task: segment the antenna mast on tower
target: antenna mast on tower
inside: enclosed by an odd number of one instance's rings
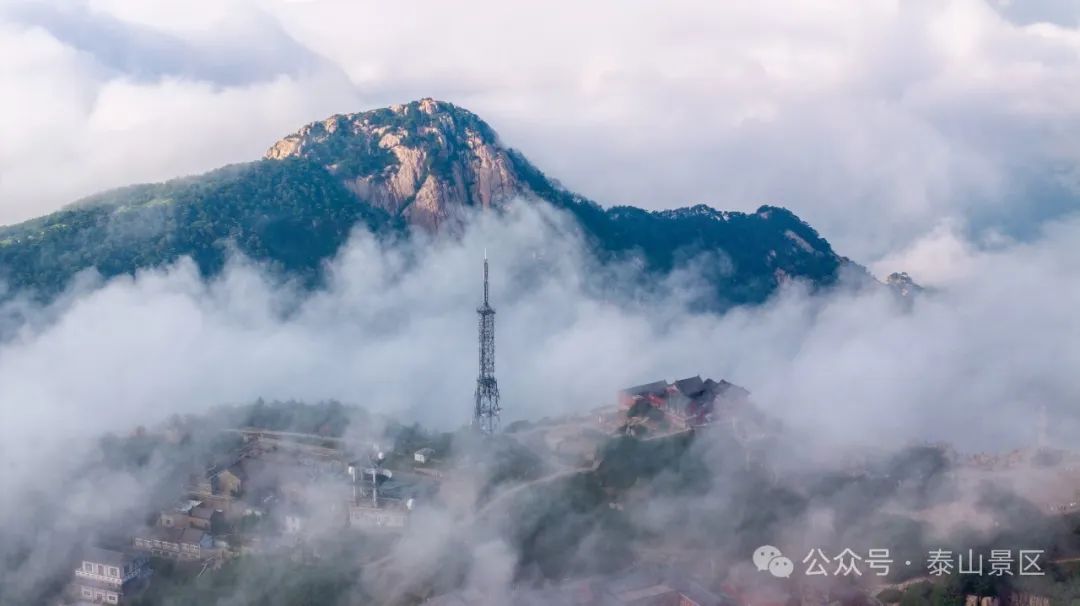
[[[489,435],[498,430],[500,410],[498,386],[494,374],[495,348],[494,321],[495,310],[489,305],[488,259],[485,248],[484,263],[483,301],[477,311],[479,318],[479,372],[477,380],[473,426],[483,433]]]

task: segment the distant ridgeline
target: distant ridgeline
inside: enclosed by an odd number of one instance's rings
[[[405,237],[414,230],[454,233],[474,208],[499,209],[513,198],[542,199],[572,214],[600,260],[640,258],[643,276],[666,273],[681,263],[704,254],[719,306],[763,301],[785,279],[800,278],[818,287],[834,284],[842,265],[862,269],[836,253],[816,231],[785,208],[763,206],[754,213],[723,212],[704,206],[652,212],[628,206],[604,208],[555,184],[518,152],[501,146],[493,130],[474,114],[448,103],[428,99],[356,114],[338,115],[308,125],[274,144],[262,160],[157,184],[135,185],[94,195],[49,215],[0,229],[0,276],[9,286],[6,296],[26,289],[47,300],[62,290],[76,273],[94,267],[106,278],[166,264],[189,255],[205,276],[220,272],[230,247],[317,288],[324,260],[333,256],[359,225],[380,236]]]

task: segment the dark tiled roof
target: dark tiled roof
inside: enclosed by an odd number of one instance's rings
[[[132,557],[122,552],[96,547],[88,547],[83,554],[83,560],[95,563],[118,567],[122,567],[127,563],[131,561]]]
[[[665,392],[669,384],[664,380],[659,381],[627,388],[623,390],[626,394],[631,395],[658,394]]]
[[[182,529],[173,527],[171,528],[153,527],[146,532],[140,535],[135,535],[139,538],[143,538],[156,539],[165,542],[183,544],[191,544],[195,545],[199,544],[206,532],[197,528],[190,528]]]
[[[742,387],[729,382],[725,380],[721,380],[718,384],[718,389],[717,393],[728,398],[745,398],[749,396],[750,392]]]
[[[698,395],[705,390],[705,384],[700,376],[696,376],[674,381],[676,388],[683,394],[690,397]]]
[[[181,534],[179,542],[183,544],[189,544],[196,545],[200,544],[206,532],[196,528],[187,528]]]
[[[200,506],[192,509],[190,513],[192,517],[204,520],[209,520],[214,512],[210,507]]]

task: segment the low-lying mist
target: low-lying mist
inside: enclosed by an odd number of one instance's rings
[[[644,285],[632,262],[606,268],[596,265],[570,219],[543,205],[518,203],[500,215],[479,215],[461,235],[383,245],[359,232],[326,268],[326,288],[311,292],[286,281],[276,271],[235,255],[221,275],[206,282],[190,261],[104,282],[84,274],[57,302],[42,308],[17,297],[5,304],[0,349],[0,449],[7,488],[0,495],[0,525],[11,535],[40,530],[41,524],[24,524],[36,502],[59,521],[17,553],[0,546],[0,583],[46,575],[65,546],[84,540],[85,527],[114,522],[149,498],[157,467],[70,480],[94,453],[101,435],[159,423],[173,414],[205,412],[215,405],[265,398],[347,402],[401,421],[449,431],[469,423],[477,365],[476,307],[481,295],[482,259],[487,251],[496,319],[496,373],[502,395],[503,423],[578,413],[612,403],[619,387],[687,376],[723,378],[750,389],[754,403],[787,427],[782,464],[810,467],[835,462],[852,453],[882,452],[913,442],[947,442],[964,452],[1003,451],[1035,443],[1041,407],[1050,419],[1050,441],[1065,444],[1080,420],[1074,404],[1080,397],[1080,324],[1073,315],[1080,306],[1080,219],[1055,223],[1037,241],[971,253],[953,282],[906,301],[887,289],[845,288],[814,294],[802,284],[788,283],[765,305],[712,313],[695,304],[710,292],[700,267],[692,265]],[[506,541],[490,537],[470,546],[473,558],[500,563],[468,572],[471,586],[504,589],[514,573]],[[722,500],[714,491],[651,511],[641,523],[656,530],[674,522],[673,512],[702,511],[709,504],[759,493],[730,490]],[[425,532],[403,542],[408,550],[461,539],[440,525],[454,525],[452,515],[431,513],[417,519]],[[700,259],[694,262],[714,268],[720,260]]]

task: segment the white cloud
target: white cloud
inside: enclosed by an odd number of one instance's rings
[[[871,269],[876,275],[887,275],[896,271],[905,271],[918,276],[920,285],[934,287],[955,284],[961,279],[970,278],[977,267],[976,258],[979,254],[972,243],[964,237],[955,223],[950,221],[943,221],[930,232],[906,248],[886,257],[874,265]]]
[[[793,287],[763,306],[718,316],[689,312],[674,299],[625,305],[594,297],[589,265],[575,241],[541,226],[550,217],[521,211],[507,225],[481,225],[457,243],[437,242],[411,256],[355,238],[332,267],[332,287],[303,300],[240,259],[207,285],[187,262],[74,292],[51,309],[22,308],[32,319],[0,347],[0,454],[10,472],[0,522],[17,529],[20,496],[50,489],[56,471],[74,466],[96,435],[223,402],[255,398],[337,398],[445,428],[467,421],[474,366],[475,264],[484,245],[493,249],[500,381],[508,420],[574,411],[608,402],[619,385],[701,372],[748,386],[759,404],[825,446],[941,438],[971,449],[998,450],[1025,443],[1035,432],[1032,410],[1046,404],[1059,437],[1076,431],[1077,368],[1077,237],[1076,202],[1080,24],[1063,3],[909,2],[850,0],[814,6],[778,2],[649,5],[635,2],[533,4],[412,2],[146,2],[111,0],[76,5],[7,3],[0,16],[0,222],[24,219],[105,187],[190,173],[256,157],[277,137],[319,117],[431,95],[472,108],[553,176],[606,204],[627,201],[657,208],[701,201],[744,210],[767,201],[791,206],[847,253],[883,272],[905,269],[940,289],[905,311],[884,293],[811,298]],[[88,481],[57,501],[74,510],[100,487]],[[536,269],[537,257],[550,264],[528,288],[508,279]],[[668,285],[676,295],[694,290],[693,274],[682,274]],[[510,569],[471,580],[480,587],[501,587]],[[44,548],[34,555],[46,569],[66,557]],[[140,492],[125,475],[106,478],[118,491]],[[484,552],[509,566],[504,547],[492,542]]]
[[[552,176],[606,204],[625,202],[662,208],[700,201],[742,210],[766,202],[788,205],[821,230],[844,253],[867,263],[909,245],[946,217],[975,232],[987,228],[1023,233],[1075,206],[1077,163],[1073,134],[1080,123],[1080,103],[1073,93],[1080,84],[1080,28],[1063,3],[1028,11],[1047,20],[1015,17],[1014,8],[975,0],[905,3],[853,0],[823,7],[774,1],[739,4],[668,3],[662,12],[646,2],[546,3],[526,7],[494,3],[256,2],[152,3],[111,0],[77,5],[13,5],[0,16],[0,43],[9,49],[0,76],[6,94],[0,111],[8,144],[0,154],[0,221],[31,217],[100,188],[188,173],[255,158],[277,137],[323,116],[434,95],[477,111]]]
[[[974,410],[994,410],[1003,417],[954,440],[969,447],[983,439],[1006,439],[1033,397],[1062,410],[1080,391],[1071,370],[1080,359],[1066,328],[1080,297],[1074,259],[1076,220],[1058,225],[1036,244],[1000,246],[998,252],[980,253],[960,247],[945,230],[930,244],[952,252],[927,257],[956,257],[947,286],[905,313],[887,293],[812,299],[796,288],[784,292],[761,308],[738,309],[723,316],[687,312],[678,295],[696,288],[694,275],[682,275],[663,288],[665,299],[624,305],[588,294],[601,284],[577,241],[547,227],[547,214],[520,208],[512,220],[471,230],[463,244],[439,241],[408,254],[398,249],[382,250],[366,237],[354,240],[333,267],[331,288],[302,300],[239,260],[215,282],[203,284],[191,262],[126,278],[61,303],[0,348],[0,384],[4,384],[4,444],[26,435],[91,435],[127,424],[151,423],[177,411],[197,411],[213,404],[266,398],[341,399],[441,428],[468,422],[475,362],[475,326],[472,312],[479,286],[478,260],[485,246],[493,252],[494,299],[498,310],[498,367],[508,420],[579,411],[609,402],[617,386],[695,373],[723,377],[748,386],[764,407],[833,441],[851,439],[852,428],[900,439],[952,431]]]
[[[883,449],[913,440],[946,440],[967,451],[1000,451],[1031,444],[1036,434],[1036,408],[1045,404],[1053,420],[1051,440],[1064,442],[1080,428],[1073,404],[1080,395],[1075,369],[1080,363],[1080,329],[1073,318],[1080,301],[1077,218],[1052,225],[1034,244],[1000,244],[994,253],[959,249],[963,270],[954,272],[947,287],[916,301],[909,311],[884,290],[811,298],[796,284],[762,306],[717,315],[690,311],[685,304],[703,278],[687,271],[657,287],[663,298],[621,296],[610,291],[626,283],[604,281],[626,268],[596,269],[567,225],[541,206],[521,205],[504,222],[489,216],[473,224],[461,240],[439,240],[412,248],[379,248],[368,235],[357,234],[330,268],[330,287],[308,295],[277,283],[259,268],[237,258],[210,284],[200,280],[191,261],[75,291],[49,309],[22,308],[29,317],[14,336],[0,344],[0,458],[8,464],[7,491],[0,498],[0,525],[19,533],[26,500],[41,495],[63,512],[96,494],[102,484],[85,477],[74,487],[54,481],[82,464],[98,435],[162,421],[174,413],[200,412],[217,403],[272,399],[338,399],[433,428],[450,429],[469,422],[476,367],[475,309],[481,280],[479,260],[485,247],[492,253],[493,302],[497,310],[497,373],[506,421],[577,413],[611,403],[619,386],[697,374],[730,380],[751,389],[755,403],[790,427],[801,464],[831,459],[853,448]],[[51,572],[85,524],[125,519],[113,509],[73,517],[45,546],[33,543],[35,561]],[[120,473],[105,479],[134,494],[121,501],[139,508],[154,472],[139,480]],[[487,589],[505,583],[511,571],[501,568],[469,581]],[[503,544],[493,543],[476,552],[506,556]],[[9,572],[29,585],[38,578],[14,567]],[[446,542],[446,537],[426,532],[414,540]],[[690,504],[709,508],[708,498]]]

